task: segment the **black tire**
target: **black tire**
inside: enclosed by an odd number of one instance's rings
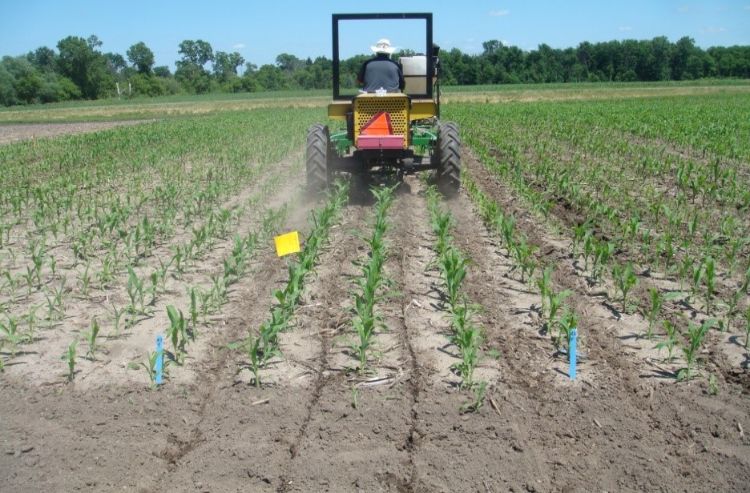
[[[329,185],[331,171],[329,164],[330,141],[329,130],[327,126],[320,124],[314,124],[308,130],[306,148],[306,163],[307,191],[314,196],[326,191]]]
[[[435,155],[437,168],[436,175],[436,183],[439,190],[446,196],[452,196],[458,193],[461,182],[460,176],[461,170],[461,146],[458,128],[456,124],[452,122],[447,122],[439,124],[438,134],[438,138]]]

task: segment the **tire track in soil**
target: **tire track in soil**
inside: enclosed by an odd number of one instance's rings
[[[424,269],[417,269],[425,264],[425,257],[429,257],[429,252],[422,247],[422,243],[427,235],[427,216],[424,198],[415,196],[415,187],[417,192],[419,183],[413,179],[408,179],[401,187],[399,204],[395,204],[395,216],[393,220],[393,233],[395,237],[404,240],[395,244],[393,251],[393,257],[397,258],[397,289],[401,292],[400,301],[400,318],[399,337],[406,362],[408,377],[406,382],[410,399],[409,429],[403,448],[407,451],[409,466],[406,477],[400,478],[390,476],[398,490],[412,492],[417,490],[420,482],[417,460],[420,440],[419,419],[420,388],[426,383],[418,357],[418,351],[413,341],[419,330],[420,321],[414,319],[409,310],[419,295],[414,287],[425,284],[426,277]]]
[[[370,491],[411,491],[409,485],[411,473],[409,451],[413,433],[414,392],[419,390],[411,370],[414,366],[408,355],[408,344],[403,325],[403,307],[401,303],[382,302],[378,307],[390,330],[376,334],[376,342],[383,353],[378,361],[371,362],[372,369],[379,377],[398,366],[397,373],[391,385],[359,386],[358,406],[353,406],[352,387],[362,380],[357,376],[346,377],[346,368],[356,368],[357,362],[349,347],[353,338],[349,321],[351,317],[352,279],[359,276],[360,268],[352,263],[362,258],[367,251],[364,243],[352,229],[363,235],[369,235],[373,213],[372,205],[350,205],[353,220],[333,259],[322,262],[319,285],[313,289],[312,297],[326,307],[312,314],[311,320],[302,321],[320,332],[326,346],[324,371],[320,372],[307,419],[302,423],[298,441],[292,444],[289,463],[277,491],[338,491],[349,488]],[[387,277],[400,287],[402,277],[399,239],[403,232],[398,219],[391,215],[403,205],[402,193],[398,192],[390,211],[392,226],[385,236],[390,246],[389,257],[385,267]],[[398,362],[389,359],[393,332],[402,351]]]
[[[541,454],[540,460],[550,468],[545,477],[552,485],[604,489],[639,488],[690,489],[695,487],[694,479],[700,478],[706,490],[740,491],[750,475],[750,458],[741,451],[747,440],[736,432],[738,423],[747,422],[748,401],[737,386],[728,385],[720,397],[710,397],[695,384],[657,385],[642,374],[640,361],[623,351],[622,344],[610,331],[617,320],[603,307],[601,298],[589,295],[560,245],[546,236],[526,213],[513,203],[513,196],[473,158],[463,161],[481,188],[502,207],[517,215],[519,229],[538,246],[546,262],[557,267],[553,283],[575,293],[567,300],[580,315],[588,352],[589,368],[581,371],[583,378],[588,371],[596,375],[589,383],[568,384],[563,381],[533,393],[516,386],[524,384],[523,380],[510,381],[503,400],[527,412],[515,413],[513,420],[530,433],[526,442]],[[462,222],[465,231],[456,237],[481,236],[486,230],[475,214]],[[524,360],[514,371],[531,371],[529,367],[541,363],[542,357]],[[488,269],[486,252],[478,252],[473,258]],[[548,348],[535,344],[538,354],[552,353],[552,344],[548,342]],[[458,211],[471,209],[469,200],[461,197],[465,203],[454,208]],[[516,343],[519,338],[505,339],[504,344]],[[504,404],[502,413],[515,411]],[[483,289],[474,291],[481,301]]]
[[[305,297],[310,310],[298,310],[296,316],[298,326],[304,326],[317,337],[320,346],[312,391],[305,406],[304,417],[293,439],[288,445],[288,461],[283,465],[276,492],[292,491],[296,488],[294,471],[297,464],[301,446],[308,437],[308,429],[315,413],[320,408],[320,400],[324,390],[329,383],[336,380],[339,376],[330,370],[329,355],[332,348],[334,335],[338,334],[346,319],[342,310],[342,301],[347,299],[346,283],[340,282],[343,266],[352,261],[352,253],[357,251],[357,237],[349,232],[353,226],[361,227],[364,223],[367,210],[361,207],[347,207],[344,212],[345,218],[332,236],[328,249],[323,255],[316,269],[316,277],[308,287]]]

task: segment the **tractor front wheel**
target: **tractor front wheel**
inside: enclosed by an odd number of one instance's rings
[[[436,177],[436,183],[439,190],[446,196],[452,196],[458,193],[460,186],[461,156],[461,147],[458,129],[457,125],[453,121],[439,124],[437,146],[435,155],[437,168]]]
[[[327,126],[320,124],[315,124],[308,129],[306,148],[306,163],[307,189],[310,194],[317,195],[327,190],[331,176],[331,172],[329,164],[330,160],[330,139],[329,130]]]

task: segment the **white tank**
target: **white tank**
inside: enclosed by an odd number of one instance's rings
[[[404,92],[408,94],[425,94],[427,91],[427,58],[423,55],[415,55],[417,56],[401,57],[399,60],[401,64],[405,82],[405,87]]]

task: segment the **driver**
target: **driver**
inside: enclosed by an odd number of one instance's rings
[[[376,56],[364,62],[358,76],[358,83],[361,85],[364,92],[374,92],[379,89],[384,89],[388,92],[399,92],[404,89],[405,83],[402,71],[400,67],[397,63],[390,59],[390,55],[396,50],[391,45],[389,39],[380,39],[371,49]]]

